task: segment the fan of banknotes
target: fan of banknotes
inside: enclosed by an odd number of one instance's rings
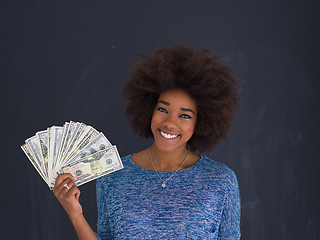
[[[105,175],[123,168],[119,154],[115,145],[112,145],[103,133],[99,132],[92,127],[82,123],[71,121],[65,123],[63,127],[57,126],[53,126],[42,131],[37,132],[34,136],[27,139],[21,147],[24,152],[27,156],[32,164],[46,183],[47,183],[50,189],[54,187],[56,176],[61,173],[70,173],[75,177],[75,182],[78,186]]]

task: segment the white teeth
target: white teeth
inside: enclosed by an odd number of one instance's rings
[[[165,138],[168,139],[172,139],[177,137],[179,135],[174,135],[166,133],[162,131],[160,131],[161,135]]]

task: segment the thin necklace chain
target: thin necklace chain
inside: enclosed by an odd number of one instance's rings
[[[149,147],[149,156],[155,171],[160,180],[164,183],[161,184],[162,187],[166,187],[166,182],[170,180],[182,166],[183,164],[186,160],[189,154],[190,150],[188,148],[188,152],[181,164],[174,172],[170,177],[165,180],[162,179],[159,174],[158,171],[157,171],[155,166],[151,155],[151,151]]]

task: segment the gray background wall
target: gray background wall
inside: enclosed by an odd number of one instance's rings
[[[262,1],[211,0],[203,1],[78,1],[50,1],[46,0],[4,1],[0,3],[0,22],[1,40],[0,44],[1,114],[1,158],[0,239],[75,239],[76,235],[66,214],[21,150],[20,145],[37,131],[72,120],[86,123],[105,133],[112,143],[117,144],[121,156],[144,149],[151,142],[135,136],[123,114],[123,102],[120,94],[123,83],[127,81],[129,69],[138,58],[138,54],[150,52],[155,48],[182,42],[197,48],[210,48],[222,54],[234,69],[240,82],[240,105],[227,140],[223,140],[218,147],[207,155],[231,167],[237,174],[241,192],[242,206],[241,226],[243,239],[257,240],[274,239],[320,239],[319,172],[319,149],[318,145],[319,123],[319,6],[317,1],[278,0]],[[81,202],[88,221],[96,230],[96,214],[95,181],[81,187]]]

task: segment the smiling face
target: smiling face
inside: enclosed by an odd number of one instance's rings
[[[172,89],[164,92],[160,95],[153,114],[151,122],[151,129],[154,137],[155,143],[159,150],[166,151],[172,151],[181,149],[185,149],[188,140],[192,137],[196,123],[197,119],[197,109],[196,104],[189,94],[182,90],[178,89]]]

